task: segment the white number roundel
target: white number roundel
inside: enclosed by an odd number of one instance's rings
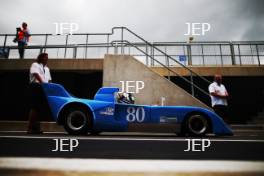
[[[128,107],[127,110],[127,114],[126,118],[128,122],[138,122],[140,123],[144,121],[145,117],[145,111],[143,107],[137,107],[139,108],[133,107]]]

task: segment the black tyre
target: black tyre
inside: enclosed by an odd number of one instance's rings
[[[91,116],[88,112],[81,108],[71,108],[67,110],[65,114],[64,125],[65,130],[70,134],[76,135],[80,135],[87,134],[90,129],[91,131],[92,125],[92,120],[91,122],[92,117]]]
[[[209,123],[207,119],[204,115],[200,114],[192,114],[187,120],[185,126],[185,132],[192,136],[205,136],[206,134],[209,130]]]

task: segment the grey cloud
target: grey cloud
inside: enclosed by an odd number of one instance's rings
[[[260,0],[166,0],[55,0],[26,0],[14,0],[1,2],[0,11],[1,18],[0,21],[0,33],[14,33],[16,26],[20,25],[22,21],[27,21],[32,33],[54,33],[55,27],[53,22],[77,22],[80,27],[80,32],[108,32],[114,26],[127,26],[145,38],[150,41],[182,41],[187,40],[187,36],[182,35],[187,31],[186,22],[207,22],[211,23],[212,27],[211,31],[204,36],[197,36],[194,40],[264,40],[263,11],[264,1]]]

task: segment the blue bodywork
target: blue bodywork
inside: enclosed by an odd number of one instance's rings
[[[120,132],[129,130],[129,124],[155,124],[174,123],[181,124],[187,118],[189,113],[198,112],[204,114],[210,121],[212,128],[212,133],[219,135],[231,135],[233,134],[231,130],[220,117],[213,112],[203,108],[198,107],[186,106],[152,106],[146,105],[124,104],[117,103],[115,99],[115,93],[119,91],[119,88],[109,87],[104,87],[99,89],[95,96],[93,100],[77,98],[68,93],[62,85],[51,83],[42,84],[43,89],[48,101],[54,120],[59,123],[61,116],[60,114],[63,109],[69,105],[74,103],[79,105],[84,106],[92,113],[93,117],[93,130],[98,131],[116,131]]]

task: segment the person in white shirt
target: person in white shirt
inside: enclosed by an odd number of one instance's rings
[[[228,104],[227,100],[229,96],[229,95],[225,87],[222,83],[222,76],[220,75],[215,75],[214,80],[214,82],[209,85],[209,91],[211,98],[211,103],[213,108],[216,113],[217,114],[221,117],[227,122],[231,119],[228,118]]]
[[[49,68],[47,66],[48,58],[48,54],[46,53],[41,53],[38,57],[36,61],[37,62],[32,63],[29,74],[30,84],[29,89],[30,87],[30,105],[31,109],[29,115],[29,122],[28,131],[26,131],[30,134],[39,134],[43,132],[40,129],[40,124],[39,120],[40,116],[43,111],[45,104],[46,98],[43,92],[41,85],[43,83],[47,83],[51,82],[51,77]]]

